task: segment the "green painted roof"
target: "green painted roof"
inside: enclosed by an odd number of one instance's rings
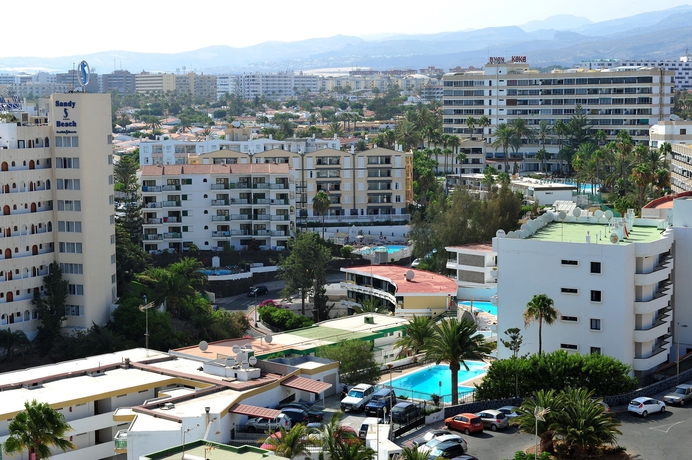
[[[272,452],[261,449],[255,446],[247,446],[236,447],[202,440],[186,443],[184,453],[201,458],[208,458],[216,460],[258,460],[270,457],[275,458]],[[143,456],[142,458],[154,460],[180,460],[183,450],[183,446],[180,445]]]
[[[314,340],[336,341],[356,339],[365,340],[372,340],[381,336],[382,336],[382,331],[371,333],[365,333],[328,327],[323,327],[317,326],[303,329],[288,331],[291,335],[296,335],[307,339]]]
[[[541,240],[542,241],[585,243],[587,232],[591,235],[591,244],[611,244],[609,238],[610,232],[607,224],[575,223],[569,222],[564,224],[557,222],[553,222],[540,229],[527,239]],[[661,236],[661,230],[656,227],[648,227],[634,226],[628,237],[622,240],[620,244],[651,242],[659,240]],[[601,233],[601,239],[597,238],[600,231]]]

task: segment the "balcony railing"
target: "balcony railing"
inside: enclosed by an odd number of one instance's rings
[[[228,221],[230,220],[230,216],[226,216],[220,215],[222,216],[212,216],[212,221]]]
[[[267,220],[267,221],[271,220],[271,216],[268,214],[257,214],[253,216],[253,220],[260,221]]]
[[[181,206],[181,202],[179,201],[163,201],[162,203],[162,207],[179,207]]]
[[[289,220],[289,216],[287,215],[271,215],[271,221],[287,221]]]
[[[145,208],[149,209],[160,208],[162,207],[162,203],[160,202],[149,202],[145,203]]]
[[[179,191],[181,190],[181,186],[179,185],[164,185],[166,186],[161,186],[161,191]]]
[[[114,441],[114,449],[116,453],[127,453],[127,430],[119,430],[116,434]]]
[[[145,193],[152,193],[161,192],[161,186],[142,186],[142,192]]]
[[[151,225],[162,224],[162,218],[151,218],[149,219],[145,219],[144,224],[147,225]]]
[[[145,234],[145,239],[150,241],[151,240],[161,240],[163,239],[163,235],[161,234]]]
[[[229,184],[219,183],[221,184],[211,184],[211,190],[227,190],[230,188]]]
[[[163,236],[164,239],[180,239],[182,238],[182,234],[177,232],[167,232],[169,233],[164,233]]]
[[[229,200],[225,200],[221,199],[223,200],[212,200],[212,206],[228,206],[229,204]]]
[[[231,220],[251,220],[251,216],[246,214],[233,214],[230,216]]]

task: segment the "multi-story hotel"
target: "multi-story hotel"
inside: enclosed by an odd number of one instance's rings
[[[251,99],[255,97],[292,97],[307,91],[314,92],[318,90],[319,77],[315,75],[299,73],[289,72],[267,73],[260,72],[238,75],[238,87],[243,98],[247,99]]]
[[[176,90],[176,74],[156,73],[143,72],[135,75],[135,91],[138,93],[143,93],[159,91],[163,92]]]
[[[50,99],[40,100],[37,112],[6,105],[0,124],[0,205],[4,211],[0,219],[0,326],[23,330],[31,339],[41,320],[31,302],[34,292],[43,290],[43,278],[52,262],[58,262],[69,285],[65,327],[79,329],[106,322],[115,298],[116,280],[110,94],[53,94]]]
[[[232,248],[246,248],[255,245],[262,249],[284,248],[295,226],[295,180],[286,164],[208,164],[163,165],[143,166],[138,173],[142,186],[144,247],[147,251],[171,249],[181,252],[192,243],[203,251],[227,245]]]
[[[635,219],[631,209],[623,220],[597,210],[595,214],[575,211],[561,220],[557,215],[548,214],[528,223],[519,230],[493,239],[493,251],[497,253],[497,286],[498,332],[514,327],[523,328],[522,353],[538,351],[538,326],[534,324],[524,328],[523,312],[534,295],[542,293],[553,299],[555,309],[559,312],[556,323],[542,327],[543,350],[547,351],[562,350],[584,354],[599,353],[614,357],[631,366],[636,376],[646,375],[668,360],[672,345],[671,335],[674,325],[673,309],[674,261],[677,273],[679,260],[684,268],[688,265],[685,254],[674,253],[674,248],[688,236],[680,234],[663,219]],[[676,321],[681,310],[687,320],[686,300],[675,306]],[[499,359],[511,356],[509,349],[499,346]]]
[[[687,90],[692,89],[692,75],[689,74],[692,69],[692,56],[688,54],[680,57],[678,60],[670,59],[661,59],[635,60],[627,59],[623,60],[617,59],[606,59],[584,60],[580,62],[580,67],[591,69],[597,69],[618,67],[622,66],[627,67],[654,67],[675,72],[675,90]]]
[[[492,133],[500,123],[510,123],[515,119],[523,117],[531,127],[536,127],[543,119],[552,125],[558,120],[567,123],[575,112],[575,106],[581,105],[593,131],[602,129],[611,140],[622,130],[626,130],[636,142],[648,142],[649,127],[657,122],[670,116],[672,104],[673,72],[650,67],[625,68],[621,67],[601,70],[573,69],[543,73],[530,69],[523,56],[516,56],[506,63],[504,58],[492,58],[483,71],[475,71],[447,74],[443,77],[444,94],[443,101],[443,129],[445,133],[470,136],[488,128],[475,127],[472,134],[466,123],[469,115],[477,119],[484,115],[492,121],[488,133],[484,135],[491,144],[494,140]],[[536,158],[536,153],[541,147],[539,140],[525,141],[517,153],[516,161],[519,173],[537,172],[542,167]],[[559,169],[557,158],[559,138],[551,138],[546,146],[550,159],[547,163],[548,173]],[[487,149],[486,158],[495,160],[500,171],[504,169],[504,153],[501,148],[496,151]],[[515,158],[511,158],[509,168],[513,170]]]
[[[140,162],[142,166],[157,164],[225,164],[230,165],[256,163],[286,164],[290,169],[295,181],[295,197],[289,197],[295,207],[298,221],[315,217],[312,207],[312,199],[321,190],[328,193],[332,203],[325,219],[329,222],[382,221],[392,220],[409,221],[407,205],[411,200],[411,155],[404,152],[381,148],[375,148],[361,152],[339,150],[340,146],[338,139],[290,139],[279,141],[268,138],[253,138],[248,129],[227,129],[225,138],[202,142],[162,141],[143,141],[140,145]]]
[[[671,175],[670,180],[670,185],[672,190],[677,193],[688,191],[692,191],[692,122],[680,120],[676,117],[671,117],[671,121],[662,121],[650,128],[650,148],[658,148],[665,142],[670,143],[672,150],[671,157],[669,158]]]

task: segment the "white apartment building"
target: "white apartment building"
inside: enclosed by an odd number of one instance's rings
[[[176,74],[156,73],[142,72],[135,75],[135,92],[139,93],[143,93],[161,91],[163,92],[170,91],[176,92]]]
[[[226,74],[222,75],[216,75],[217,91],[217,100],[222,98],[227,94],[234,94],[238,87],[238,76],[230,74]]]
[[[675,193],[679,193],[687,191],[692,191],[692,122],[681,120],[677,116],[672,116],[670,121],[662,121],[650,128],[650,148],[658,148],[665,142],[670,143],[672,150],[671,158],[669,158],[671,175],[670,180],[671,188]]]
[[[584,60],[580,62],[580,67],[591,69],[599,69],[623,66],[624,67],[656,67],[668,71],[674,71],[675,75],[674,79],[675,83],[675,89],[684,91],[692,89],[692,77],[690,74],[692,70],[692,56],[688,55],[682,56],[677,60],[673,59],[655,59],[635,60],[627,59],[623,60],[617,59],[606,59]]]
[[[622,67],[601,70],[573,69],[543,73],[530,69],[523,56],[515,56],[512,63],[502,58],[492,58],[483,71],[473,71],[447,74],[443,76],[444,95],[443,100],[443,129],[445,133],[470,136],[488,130],[484,136],[490,144],[494,141],[492,133],[500,123],[508,123],[517,118],[524,118],[530,126],[535,127],[544,119],[553,125],[558,119],[568,122],[578,104],[582,106],[593,130],[604,130],[610,140],[621,130],[626,130],[636,142],[648,142],[648,127],[670,116],[672,104],[673,72],[649,67],[626,68]],[[525,142],[515,157],[510,159],[509,172],[513,171],[515,160],[520,174],[540,171],[541,163],[534,156],[541,147],[539,141]],[[559,167],[557,159],[559,140],[554,138],[545,146],[551,158],[546,165],[548,172],[555,172]],[[476,126],[472,134],[465,122],[470,115],[477,120],[484,115],[490,119],[492,126],[484,129]],[[486,160],[496,159],[500,172],[504,169],[504,154],[502,150],[486,149]],[[514,154],[508,151],[509,158]]]
[[[250,99],[263,96],[268,98],[283,97],[292,97],[307,91],[315,93],[318,89],[319,76],[315,75],[305,74],[301,72],[286,71],[288,72],[268,73],[257,72],[248,74],[244,73],[238,76],[238,87],[243,98]]]
[[[0,202],[3,212],[0,218],[0,326],[23,330],[32,339],[41,320],[31,303],[34,291],[43,290],[43,278],[52,262],[58,262],[69,285],[65,328],[84,329],[94,324],[104,324],[109,318],[110,306],[116,297],[116,283],[110,95],[74,93],[70,94],[54,94],[48,99],[39,101],[38,112],[18,110],[7,113],[17,119],[0,121]]]
[[[202,250],[208,250],[226,245],[238,249],[256,245],[261,249],[284,248],[295,227],[295,181],[287,164],[200,164],[143,166],[137,173],[142,186],[144,249],[151,252],[170,248],[180,253],[192,243]]]
[[[480,243],[446,247],[447,255],[447,261],[446,265],[447,275],[457,283],[458,289],[457,298],[463,300],[472,300],[491,301],[497,293],[497,253],[493,251],[492,245]]]
[[[523,312],[535,294],[545,294],[552,299],[559,314],[554,325],[543,325],[542,341],[544,351],[549,352],[561,349],[570,352],[606,354],[632,366],[635,376],[646,375],[668,360],[672,344],[671,335],[673,327],[673,250],[674,232],[666,220],[636,219],[631,209],[623,220],[598,211],[593,216],[585,211],[581,214],[576,211],[561,221],[557,215],[547,214],[526,224],[524,229],[493,238],[493,250],[497,252],[497,281],[498,333],[513,327],[522,328],[524,340],[521,352],[537,353],[538,349],[538,324],[524,327]],[[507,358],[512,354],[507,348],[499,347],[499,358]],[[676,257],[676,271],[679,258],[686,259],[686,254]]]

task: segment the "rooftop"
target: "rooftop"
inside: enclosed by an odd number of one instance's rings
[[[199,440],[190,443],[186,443],[183,451],[183,446],[176,446],[146,455],[140,458],[154,460],[179,460],[184,452],[186,458],[197,458],[201,459],[212,458],[215,460],[257,460],[266,458],[270,456],[274,458],[274,453],[254,446],[247,446],[236,447],[203,440]]]
[[[459,249],[461,250],[470,251],[489,252],[493,252],[492,243],[473,243],[475,244],[470,244],[446,247],[447,250]]]
[[[367,276],[373,275],[375,277],[389,281],[396,286],[396,295],[419,295],[423,294],[436,295],[456,295],[457,291],[457,286],[455,281],[445,276],[422,270],[411,269],[393,265],[387,265],[369,266],[361,266],[345,268],[340,269],[342,272],[351,273],[356,273],[360,275]],[[414,276],[412,280],[406,281],[405,274],[409,271],[413,272]]]
[[[591,237],[591,244],[604,244],[611,245],[609,238],[611,232],[607,224],[587,223],[577,223],[567,222],[563,224],[557,222],[553,222],[538,230],[532,235],[528,239],[557,242],[586,242],[587,231]],[[635,225],[627,238],[624,239],[620,242],[624,244],[635,243],[641,243],[657,241],[661,238],[661,231],[656,227],[647,227]]]

